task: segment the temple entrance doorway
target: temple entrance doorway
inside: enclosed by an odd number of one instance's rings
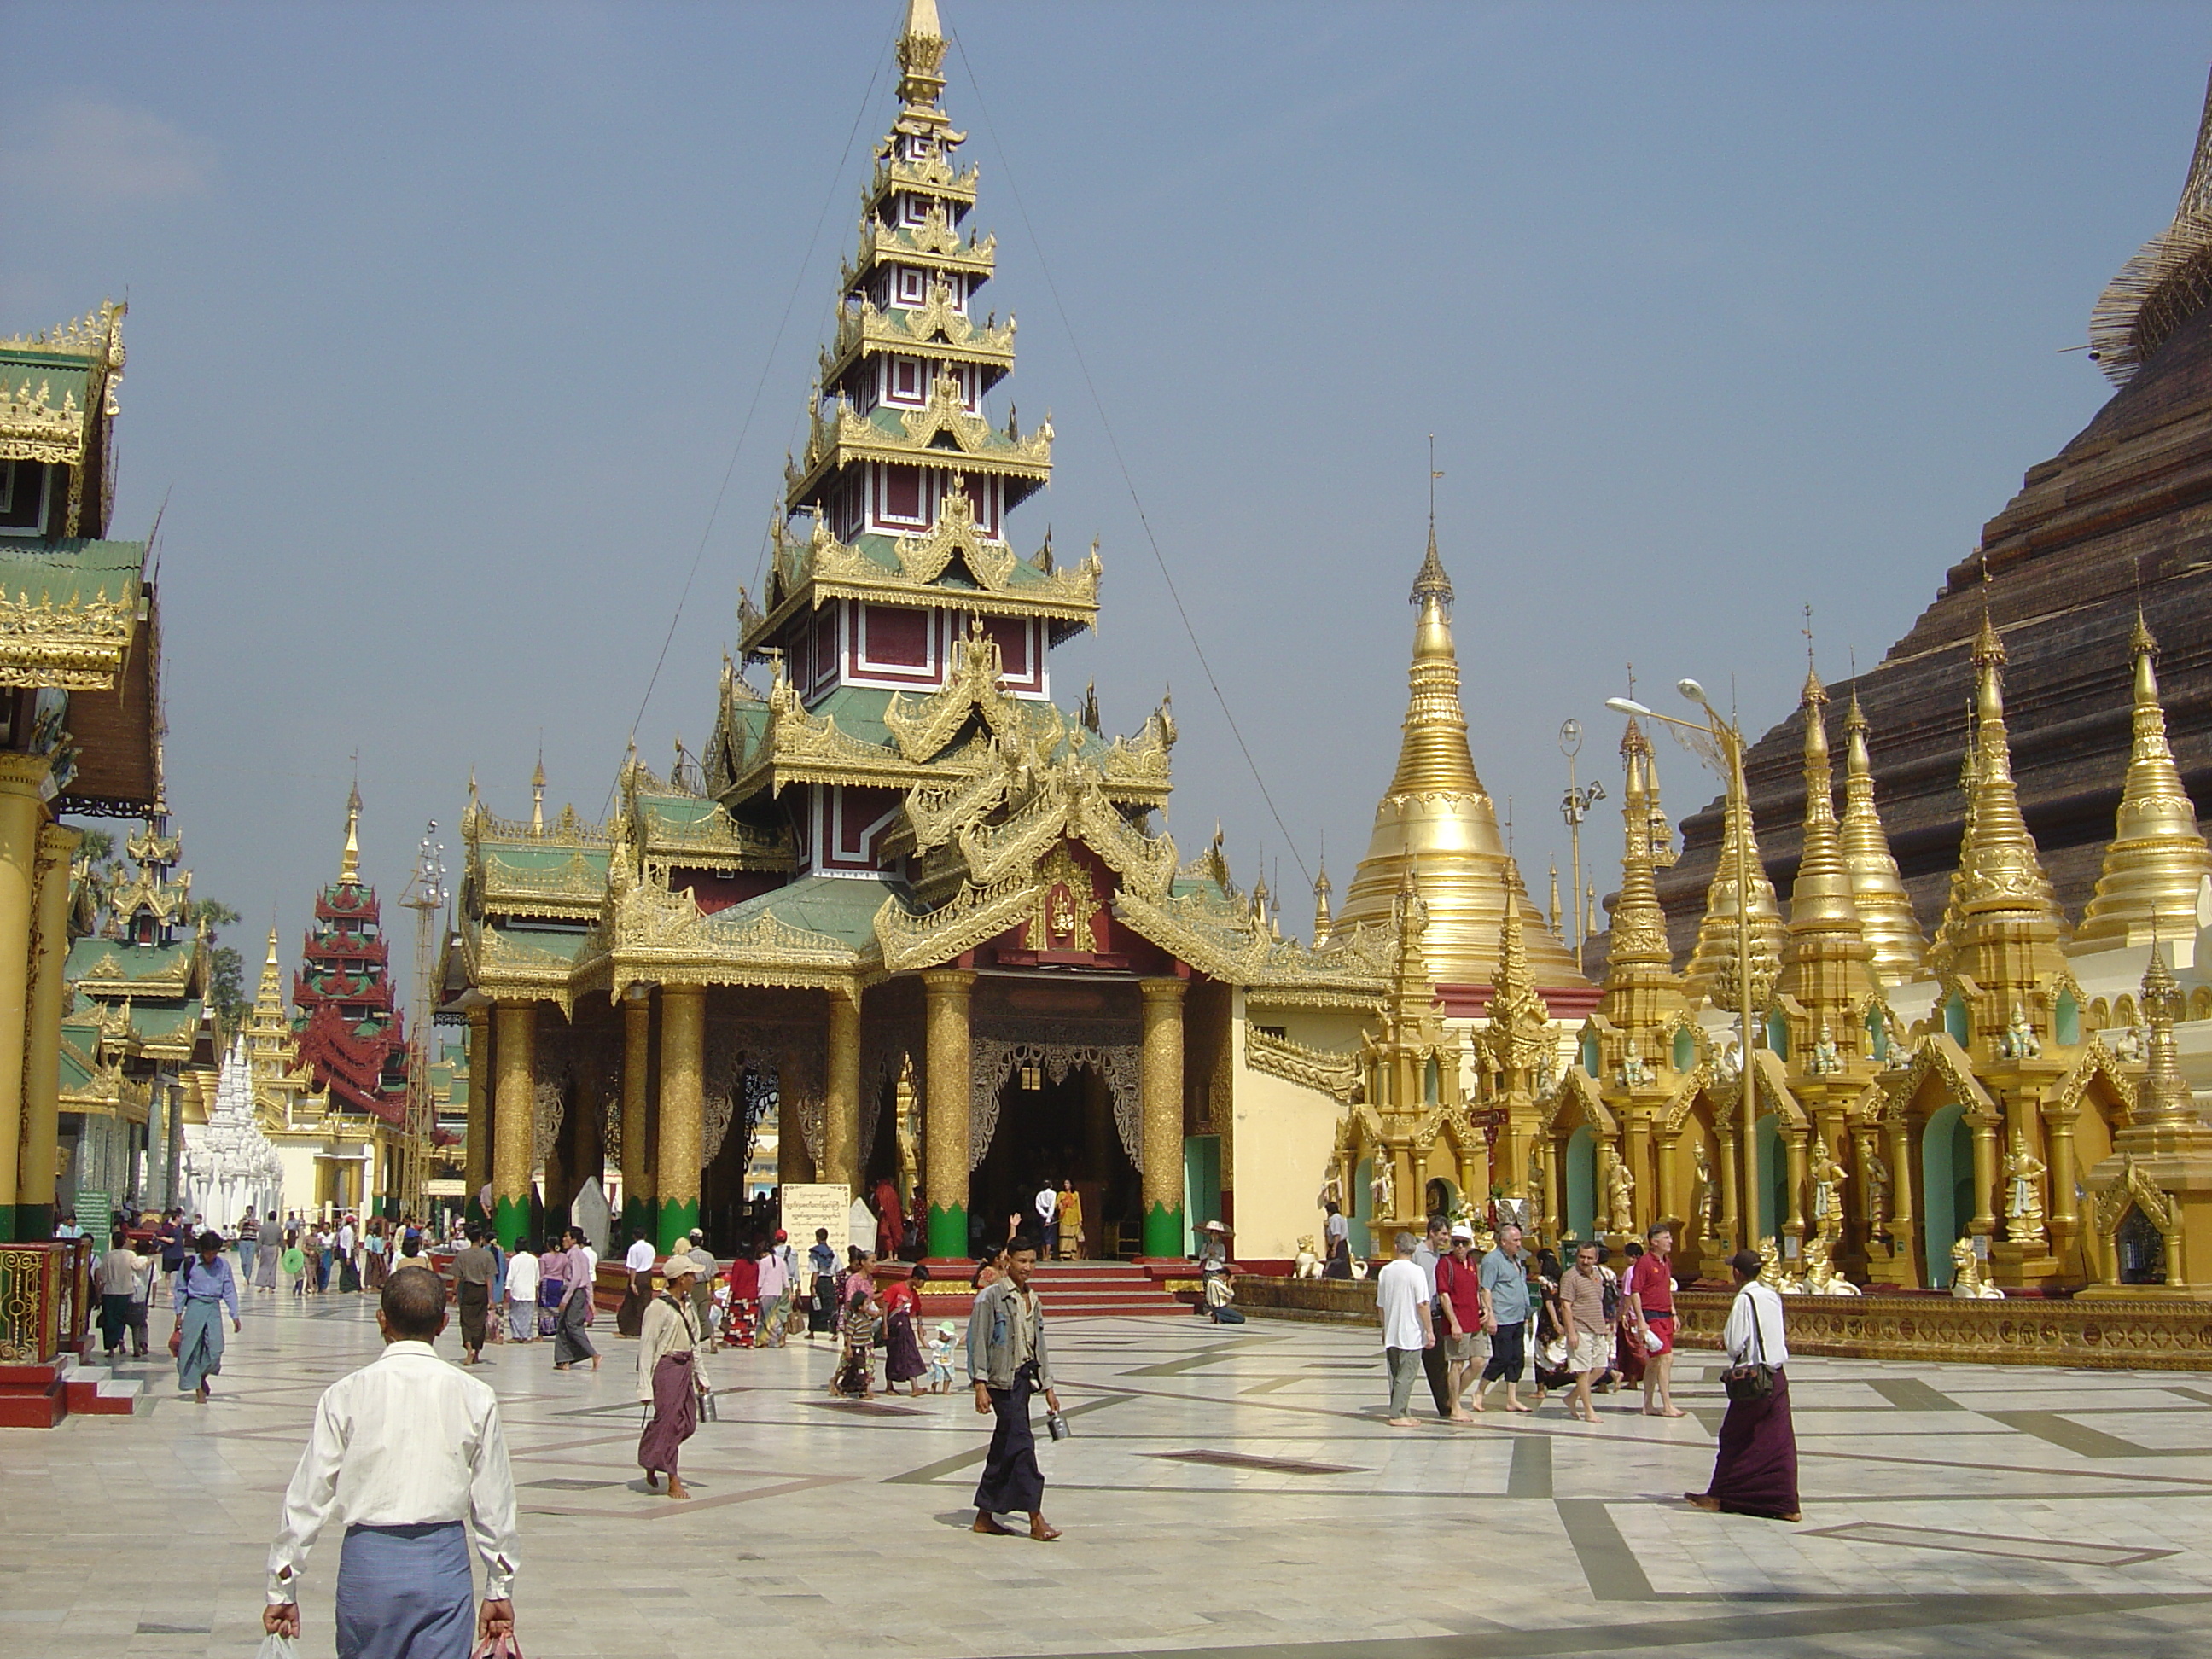
[[[1595,1239],[1597,1207],[1596,1138],[1595,1131],[1585,1123],[1574,1131],[1566,1142],[1563,1199],[1565,1206],[1565,1237],[1579,1242]]]
[[[1018,1060],[998,1091],[996,1121],[987,1153],[970,1176],[969,1221],[971,1255],[995,1249],[1007,1239],[1011,1220],[1018,1215],[1021,1231],[1035,1235],[1040,1225],[1034,1201],[1043,1184],[1071,1181],[1082,1199],[1083,1239],[1079,1254],[1088,1259],[1134,1255],[1140,1242],[1141,1192],[1138,1173],[1124,1150],[1115,1125],[1112,1097],[1103,1074],[1089,1064],[1069,1065],[1058,1079],[1039,1060]]]
[[[1932,1289],[1948,1289],[1954,1280],[1952,1250],[1957,1240],[1967,1234],[1974,1212],[1972,1135],[1960,1105],[1952,1103],[1929,1116],[1922,1137],[1923,1235],[1928,1281]]]

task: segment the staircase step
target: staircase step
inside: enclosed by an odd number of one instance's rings
[[[109,1378],[96,1384],[94,1394],[88,1403],[80,1403],[73,1395],[70,1403],[71,1410],[93,1414],[135,1415],[151,1403],[143,1380]]]

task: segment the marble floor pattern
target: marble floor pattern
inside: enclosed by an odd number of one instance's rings
[[[1679,1494],[1705,1486],[1723,1401],[1710,1355],[1683,1355],[1680,1421],[1650,1419],[1602,1401],[1597,1425],[1569,1421],[1555,1397],[1539,1415],[1393,1431],[1380,1421],[1385,1385],[1372,1332],[1257,1320],[1237,1330],[1162,1318],[1055,1322],[1054,1355],[1075,1437],[1041,1447],[1060,1543],[972,1537],[967,1505],[988,1430],[965,1395],[845,1406],[828,1399],[829,1343],[723,1353],[708,1362],[720,1413],[685,1449],[686,1504],[647,1494],[635,1464],[634,1347],[600,1321],[601,1372],[555,1374],[549,1345],[493,1348],[483,1375],[499,1389],[522,1504],[521,1636],[531,1658],[726,1655],[773,1659],[890,1651],[931,1656],[1233,1651],[1242,1659],[1497,1659],[1522,1655],[2003,1655],[2195,1650],[2212,1607],[2212,1376],[1806,1360],[1791,1364],[1806,1514],[1800,1527],[1691,1511]],[[303,1305],[257,1297],[207,1407],[177,1397],[167,1367],[144,1363],[156,1404],[137,1419],[73,1418],[57,1431],[0,1430],[0,1659],[246,1656],[256,1648],[265,1547],[317,1394],[379,1345],[368,1300],[336,1295]],[[309,1565],[302,1659],[331,1654],[334,1534]]]

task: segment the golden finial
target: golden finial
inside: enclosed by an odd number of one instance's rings
[[[533,837],[542,836],[544,830],[544,800],[546,781],[541,748],[532,776],[533,805],[531,834]],[[635,746],[633,738],[632,744],[633,753]]]
[[[362,803],[356,783],[350,790],[348,801],[348,817],[338,881],[340,885],[357,884],[359,881],[359,848],[357,830]]]
[[[2107,847],[2100,877],[2075,941],[2076,950],[2142,943],[2154,933],[2157,915],[2191,911],[2200,884],[2212,871],[2212,854],[2197,826],[2194,805],[2179,776],[2169,743],[2156,672],[2159,647],[2138,611],[2130,644],[2134,660],[2131,750],[2112,842]]]
[[[1313,884],[1316,908],[1312,945],[1316,948],[1327,944],[1332,931],[1330,900],[1333,890],[1323,856],[1318,865],[1318,871]]]
[[[908,0],[904,23],[897,46],[897,58],[902,72],[897,94],[908,107],[905,115],[911,118],[933,106],[945,82],[941,72],[945,47],[935,0]]]
[[[1899,983],[1920,976],[1925,955],[1925,944],[1878,813],[1867,735],[1868,725],[1854,688],[1845,715],[1846,755],[1845,805],[1840,826],[1839,841],[1876,979],[1886,984]]]

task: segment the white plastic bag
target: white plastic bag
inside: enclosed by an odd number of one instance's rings
[[[264,1635],[264,1639],[257,1651],[256,1659],[298,1659],[294,1642],[289,1638],[272,1632]]]

